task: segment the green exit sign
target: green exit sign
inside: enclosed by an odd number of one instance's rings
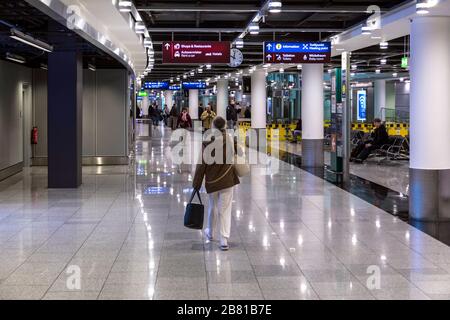
[[[401,67],[403,68],[407,68],[408,66],[408,57],[403,57],[401,61]]]
[[[138,94],[139,97],[147,97],[148,95],[149,94],[145,91],[140,91]]]

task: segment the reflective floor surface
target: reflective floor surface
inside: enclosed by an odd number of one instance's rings
[[[136,163],[126,167],[84,167],[82,188],[74,190],[47,190],[45,168],[34,168],[0,183],[0,298],[5,299],[450,299],[450,248],[406,223],[349,193],[297,167],[281,162],[279,172],[271,172],[271,166],[253,166],[251,176],[244,178],[234,193],[232,228],[229,252],[221,252],[216,241],[205,243],[201,232],[183,228],[184,207],[191,193],[192,166],[173,166],[170,160],[170,132],[158,128],[151,139],[136,142]],[[202,194],[205,203],[208,198]]]
[[[381,158],[370,158],[363,164],[352,163],[350,166],[350,170],[351,174],[385,187],[408,196],[409,193],[409,161],[401,160],[385,160],[380,163],[378,163]],[[301,156],[301,143],[280,142],[280,150]],[[325,150],[325,163],[329,165],[330,163],[330,153]]]

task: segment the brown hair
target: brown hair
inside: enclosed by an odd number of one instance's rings
[[[226,122],[222,117],[218,116],[213,120],[213,124],[216,129],[221,130],[225,129]]]

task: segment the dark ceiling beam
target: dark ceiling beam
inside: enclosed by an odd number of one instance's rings
[[[261,7],[253,6],[232,4],[234,5],[187,5],[179,3],[167,4],[169,3],[161,3],[157,4],[153,4],[146,6],[141,6],[137,8],[138,11],[143,12],[198,12],[212,12],[235,13],[255,13],[259,11]],[[348,6],[331,6],[328,8],[319,8],[312,6],[299,6],[283,5],[282,12],[289,13],[367,13],[367,6],[356,6],[352,5]],[[381,12],[386,12],[382,8]]]
[[[148,31],[151,33],[214,33],[241,33],[246,30],[243,28],[152,28],[150,27]],[[308,33],[329,32],[327,33],[343,32],[343,29],[333,28],[263,28],[259,30],[259,33],[271,33],[275,32],[290,33]]]

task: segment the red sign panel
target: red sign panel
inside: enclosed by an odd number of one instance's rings
[[[174,41],[170,42],[163,42],[163,63],[170,64],[201,64],[205,63],[214,64],[226,64],[230,63],[230,42],[215,42],[193,41]]]

